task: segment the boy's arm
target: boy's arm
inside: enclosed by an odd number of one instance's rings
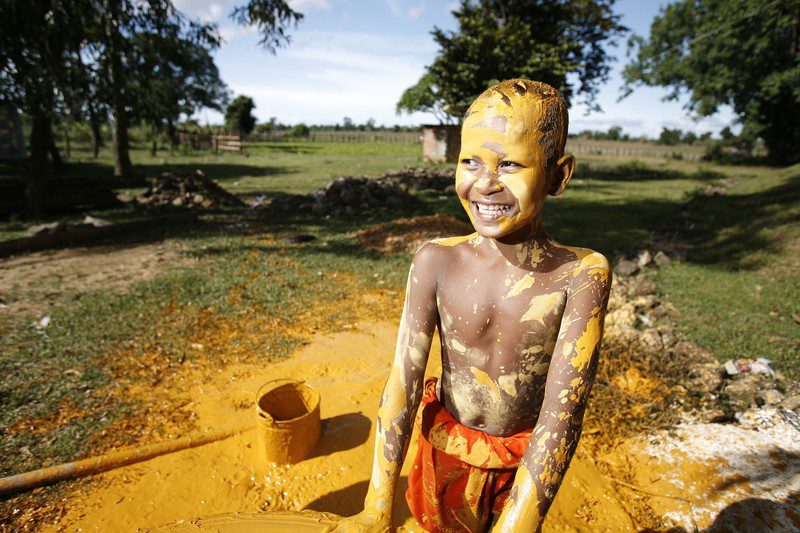
[[[392,526],[393,503],[396,487],[417,409],[422,395],[424,374],[434,331],[438,318],[436,299],[437,274],[441,269],[437,262],[435,245],[427,244],[417,252],[410,269],[403,312],[399,328],[395,354],[390,373],[382,394],[376,425],[376,438],[372,474],[363,512],[340,523],[337,530],[346,531],[357,531],[361,530],[378,531],[390,530]]]
[[[531,532],[540,527],[560,485],[579,440],[584,413],[598,364],[598,352],[603,330],[603,325],[611,282],[611,272],[607,261],[600,253],[585,257],[573,274],[561,327],[548,372],[544,401],[529,444],[518,469],[509,499],[493,530],[504,532]]]

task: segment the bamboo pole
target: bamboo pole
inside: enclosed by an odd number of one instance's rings
[[[65,480],[96,474],[150,459],[160,456],[226,439],[253,428],[249,425],[244,427],[230,428],[208,433],[181,438],[170,441],[138,448],[129,448],[115,451],[99,456],[53,466],[6,477],[0,479],[0,496],[9,495]]]

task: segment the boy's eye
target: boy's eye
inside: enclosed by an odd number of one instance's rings
[[[461,163],[464,167],[469,168],[476,168],[478,165],[477,161],[474,159],[469,158],[461,159]]]
[[[504,161],[500,163],[500,168],[507,170],[514,170],[519,169],[524,167],[520,164],[512,161]]]

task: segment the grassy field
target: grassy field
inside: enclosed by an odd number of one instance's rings
[[[0,424],[4,429],[0,475],[76,457],[109,444],[100,434],[123,419],[151,412],[124,402],[107,403],[118,379],[155,380],[195,357],[196,331],[225,329],[208,356],[222,364],[233,354],[267,360],[289,354],[310,332],[341,327],[362,313],[352,295],[375,290],[393,291],[398,304],[410,255],[373,253],[358,246],[347,236],[355,229],[400,217],[438,213],[465,217],[456,199],[425,193],[400,208],[338,219],[321,219],[305,213],[255,213],[237,209],[214,212],[199,221],[161,227],[126,240],[124,244],[163,242],[174,244],[184,260],[166,269],[155,279],[134,283],[120,293],[86,288],[50,296],[52,324],[42,331],[32,325],[41,315],[0,313]],[[800,374],[799,326],[791,316],[800,313],[800,283],[796,274],[800,252],[800,168],[718,167],[673,160],[624,161],[589,155],[581,158],[576,176],[566,194],[547,203],[545,218],[550,233],[564,243],[592,247],[615,259],[660,236],[670,236],[674,246],[688,250],[686,258],[658,271],[659,290],[681,311],[674,324],[685,338],[712,350],[720,358],[748,355],[772,357],[780,369],[796,379]],[[133,152],[138,172],[150,175],[173,168],[200,168],[235,193],[310,192],[337,175],[376,174],[407,165],[421,164],[419,145],[378,143],[340,144],[308,143],[264,143],[248,146],[246,155],[160,154],[155,158],[140,150]],[[78,152],[69,173],[111,175],[107,153],[97,162]],[[0,303],[9,304],[37,296],[12,286],[2,288]],[[301,245],[284,242],[283,237],[299,233],[314,233],[318,240]],[[697,193],[733,176],[723,195],[709,196]],[[140,378],[123,362],[145,353]],[[117,442],[132,442],[141,437],[133,427],[118,432]],[[6,236],[18,234],[26,225],[17,221],[0,225]],[[134,212],[92,212],[106,218],[135,216]],[[313,317],[307,313],[320,305],[326,309]],[[64,423],[63,415],[72,412],[82,413]]]

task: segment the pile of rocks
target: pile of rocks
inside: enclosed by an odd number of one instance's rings
[[[200,169],[193,171],[180,171],[166,172],[153,179],[149,188],[144,192],[135,197],[135,201],[140,205],[149,209],[167,209],[171,208],[192,209],[207,209],[220,206],[237,206],[242,205],[242,201],[224,189],[211,179],[206,177]]]
[[[726,366],[708,352],[690,343],[679,342],[668,318],[678,316],[679,312],[671,303],[660,300],[656,293],[658,288],[645,271],[669,264],[673,259],[663,251],[641,249],[634,260],[622,258],[615,267],[615,279],[610,298],[604,340],[636,347],[645,357],[658,358],[662,362],[667,359],[674,368],[673,373],[677,384],[674,388],[697,408],[696,416],[700,421],[710,422],[738,420],[749,413],[768,406],[800,414],[800,385],[792,383],[779,372],[772,371],[758,372],[755,364],[745,364],[745,371],[731,371],[731,361]],[[749,359],[742,359],[744,363],[753,362]]]
[[[372,179],[366,176],[343,176],[335,179],[310,195],[310,207],[314,213],[326,215],[354,214],[367,207],[375,208],[382,207],[390,207],[400,205],[408,196],[408,192],[396,184],[380,179]]]
[[[442,192],[454,192],[455,170],[451,167],[442,168],[424,167],[415,168],[411,167],[406,167],[400,170],[392,171],[387,173],[378,178],[379,180],[395,184],[405,191],[412,193],[424,190],[432,190]]]
[[[347,176],[339,177],[316,191],[311,196],[310,206],[314,213],[337,215],[342,214],[353,214],[367,207],[391,207],[399,205],[411,194],[424,190],[431,190],[448,193],[454,182],[454,171],[450,168],[439,168],[425,167],[417,168],[407,167],[400,170],[389,172],[373,179],[366,176]]]

